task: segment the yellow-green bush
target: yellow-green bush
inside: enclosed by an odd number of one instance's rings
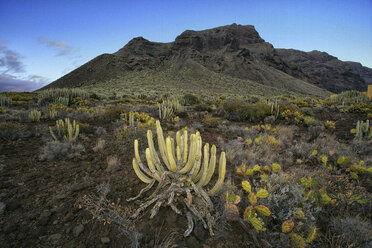
[[[271,113],[271,109],[269,105],[265,103],[260,102],[252,104],[249,104],[244,102],[238,101],[240,102],[230,102],[223,104],[223,109],[224,115],[228,120],[237,121],[262,121],[265,117],[270,115]]]

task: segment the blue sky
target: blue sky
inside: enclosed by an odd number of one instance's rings
[[[152,41],[169,42],[186,29],[199,30],[235,23],[245,25],[254,25],[262,38],[279,48],[292,48],[306,51],[317,50],[324,51],[345,61],[357,61],[372,69],[372,0],[294,0],[290,1],[272,0],[219,1],[219,0],[195,1],[181,0],[144,1],[77,0],[0,0],[0,88],[11,90],[33,90],[60,77],[97,56],[103,53],[114,53],[134,37],[141,36]]]

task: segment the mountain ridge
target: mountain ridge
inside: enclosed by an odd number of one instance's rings
[[[233,24],[199,31],[187,30],[181,33],[173,42],[163,43],[150,41],[140,36],[132,39],[128,43],[113,54],[102,54],[83,65],[46,86],[42,89],[58,87],[91,87],[105,85],[109,82],[115,81],[116,86],[125,87],[124,82],[120,86],[120,81],[127,82],[128,76],[134,72],[146,71],[146,75],[151,77],[151,71],[157,72],[161,71],[165,73],[171,71],[177,76],[172,75],[172,82],[165,82],[164,85],[191,81],[181,75],[176,75],[178,71],[187,70],[190,65],[194,65],[206,74],[215,73],[246,81],[247,87],[254,82],[268,87],[273,87],[300,94],[307,94],[319,96],[324,96],[330,93],[326,90],[316,86],[323,85],[309,77],[309,73],[286,56],[282,49],[276,49],[262,38],[252,25],[241,25]],[[208,82],[204,82],[201,88],[209,88]],[[138,87],[144,86],[139,80]],[[338,89],[346,86],[341,85]],[[164,76],[166,81],[168,77]]]

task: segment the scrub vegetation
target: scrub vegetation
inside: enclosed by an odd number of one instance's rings
[[[34,93],[0,93],[0,126],[0,239],[3,247],[268,247],[372,247],[372,201],[372,101],[356,91],[344,92],[333,98],[287,94],[283,91],[260,93],[257,87],[257,95],[234,94],[233,89],[216,91],[212,95],[203,90],[173,90],[169,92],[143,89],[135,94],[130,90],[107,91],[105,87],[95,90],[88,87],[84,89],[50,89]],[[233,82],[239,87],[240,80]]]

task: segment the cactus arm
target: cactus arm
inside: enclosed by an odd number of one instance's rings
[[[222,188],[226,172],[226,161],[225,152],[221,152],[219,163],[219,177],[216,183],[212,189],[208,192],[209,195],[213,195],[219,191]]]
[[[181,138],[180,131],[177,131],[176,136],[176,141],[177,145],[176,148],[177,162],[180,162],[181,160]]]
[[[147,174],[147,175],[152,177],[153,175],[153,174],[150,170],[145,167],[141,160],[138,150],[138,142],[137,138],[134,142],[135,158],[137,163],[142,170],[143,171]]]
[[[159,174],[156,170],[152,161],[150,149],[148,148],[146,148],[146,151],[145,151],[147,163],[149,168],[152,173],[152,177],[156,179],[158,181],[162,180],[161,179]]]
[[[175,160],[173,155],[172,146],[172,142],[170,137],[167,137],[166,142],[167,152],[170,170],[170,171],[175,172],[177,171],[177,168]]]
[[[166,147],[165,143],[162,129],[160,123],[160,121],[156,121],[156,125],[158,140],[158,144],[160,152],[161,158],[162,156],[163,161],[168,169],[169,170],[171,170],[170,167],[168,160],[166,151]]]
[[[183,136],[183,143],[184,141],[183,148],[183,162],[185,165],[187,161],[188,149],[188,134],[187,130],[185,130]]]
[[[79,134],[79,125],[76,125],[75,131],[74,140],[76,140]]]
[[[209,145],[207,142],[204,147],[204,152],[203,165],[201,170],[197,178],[196,177],[197,185],[197,186],[202,187],[207,177],[208,168],[209,156]]]
[[[197,149],[196,158],[193,169],[190,173],[192,174],[192,178],[193,182],[196,182],[196,178],[199,172],[201,163],[202,149],[202,140],[200,135],[197,131],[198,140],[197,138]]]
[[[50,132],[55,141],[59,141],[58,140],[54,133],[52,129],[52,127],[49,127]]]
[[[188,159],[186,164],[180,171],[181,174],[184,174],[191,170],[194,164],[195,160],[196,151],[197,147],[196,137],[195,134],[192,134],[190,138],[190,150]]]
[[[212,177],[215,169],[216,163],[216,146],[214,145],[212,145],[211,151],[211,155],[206,177],[203,181],[203,184],[200,186],[204,186],[208,184]]]
[[[151,130],[148,130],[147,133],[147,137],[149,149],[150,149],[151,157],[153,161],[153,163],[160,174],[163,174],[165,170],[161,163],[161,162],[157,153],[154,146],[153,137]]]
[[[148,177],[141,171],[135,158],[134,157],[132,161],[134,170],[138,178],[145,183],[149,184],[149,183],[153,182],[151,181],[153,180]]]

